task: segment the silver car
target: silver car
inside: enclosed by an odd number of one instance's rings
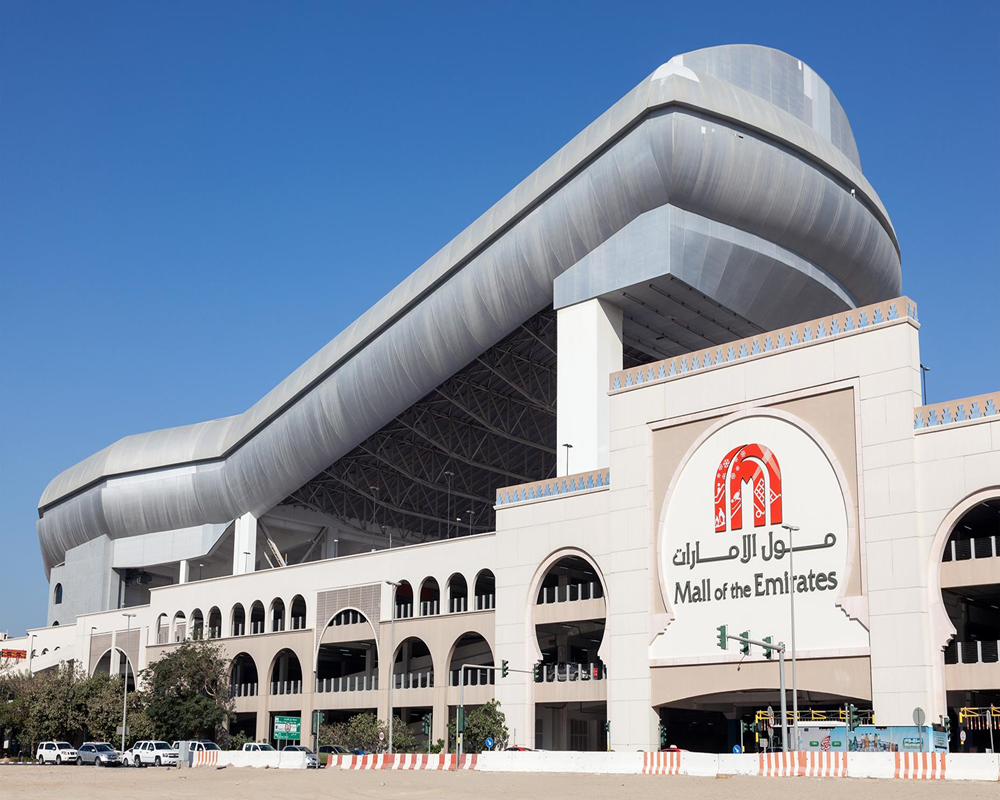
[[[320,765],[318,757],[307,747],[300,745],[293,745],[282,748],[281,752],[302,752],[306,753],[306,768],[319,768]]]
[[[92,765],[100,767],[112,767],[121,765],[121,753],[106,742],[85,742],[77,751],[76,765]]]

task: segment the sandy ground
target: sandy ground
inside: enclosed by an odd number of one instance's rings
[[[765,791],[768,800],[787,798],[791,800],[841,800],[860,791],[873,800],[899,798],[908,800],[960,798],[964,800],[1000,799],[1000,784],[990,783],[927,781],[831,779],[693,778],[677,776],[607,776],[506,773],[474,773],[313,770],[199,769],[98,769],[87,767],[0,766],[0,797],[12,800],[41,798],[81,800],[127,797],[139,800],[165,800],[199,798],[207,800],[272,800],[283,797],[295,800],[366,798],[437,798],[481,800],[500,797],[504,800],[549,800],[562,797],[583,800],[680,797],[731,800],[734,796],[756,797]]]

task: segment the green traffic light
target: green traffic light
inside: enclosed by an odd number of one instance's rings
[[[769,660],[773,658],[773,653],[772,648],[768,647],[764,649],[764,657]],[[772,641],[772,636],[763,637],[763,641],[768,643],[770,645]]]
[[[509,671],[509,666],[507,660],[503,660],[502,663],[502,671],[501,669],[502,678],[507,678]]]
[[[749,642],[742,642],[740,649],[742,655],[746,656],[750,656],[750,646]],[[740,637],[744,639],[749,639],[750,635],[749,629],[741,633]]]
[[[727,648],[727,625],[722,625],[717,627],[718,635],[718,645],[721,649],[726,650]]]

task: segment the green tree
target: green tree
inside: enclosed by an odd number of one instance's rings
[[[81,709],[87,739],[95,741],[106,741],[120,747],[120,733],[116,733],[122,721],[124,683],[120,676],[112,676],[106,673],[98,673],[80,682],[77,687],[77,702]],[[142,692],[130,691],[128,695],[128,722],[129,734],[125,746],[138,739],[148,738],[154,734],[145,711],[145,696]]]
[[[142,693],[145,704],[145,714],[151,724],[155,736],[171,741],[179,739],[217,738],[233,713],[233,702],[229,696],[228,677],[229,663],[220,646],[210,640],[184,641],[151,665],[143,673],[145,687]]]
[[[355,714],[345,722],[321,724],[319,734],[320,744],[338,744],[349,749],[360,749],[370,753],[387,749],[384,744],[388,738],[388,724],[372,713]],[[417,742],[415,736],[399,717],[393,717],[393,752],[411,752],[416,749]],[[384,734],[385,738],[380,740],[379,733]]]
[[[55,667],[24,677],[19,687],[19,712],[21,716],[21,732],[22,745],[30,744],[32,751],[38,742],[51,739],[75,741],[83,729],[85,718],[85,711],[79,697],[79,685],[84,679],[82,672],[72,663],[63,662]]]
[[[494,699],[470,711],[466,709],[463,751],[469,753],[476,753],[485,749],[485,739],[491,736],[494,740],[494,747],[501,749],[507,745],[509,734],[505,721],[505,715],[500,709],[500,703]],[[456,720],[452,719],[449,724],[449,734],[450,740],[457,748]]]

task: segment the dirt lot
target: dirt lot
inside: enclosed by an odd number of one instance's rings
[[[296,800],[366,798],[420,798],[534,800],[569,797],[590,800],[613,798],[662,799],[665,795],[722,800],[757,796],[766,789],[768,799],[840,800],[860,791],[877,800],[898,798],[908,800],[960,798],[964,800],[997,800],[1000,796],[998,784],[930,781],[866,781],[846,779],[691,778],[675,776],[612,776],[368,771],[350,772],[337,770],[291,771],[245,769],[120,769],[110,770],[70,767],[0,766],[0,797],[11,800],[34,798],[81,800],[128,797],[140,800],[173,800],[177,798],[203,798],[207,800],[272,800],[276,797],[290,797]]]

